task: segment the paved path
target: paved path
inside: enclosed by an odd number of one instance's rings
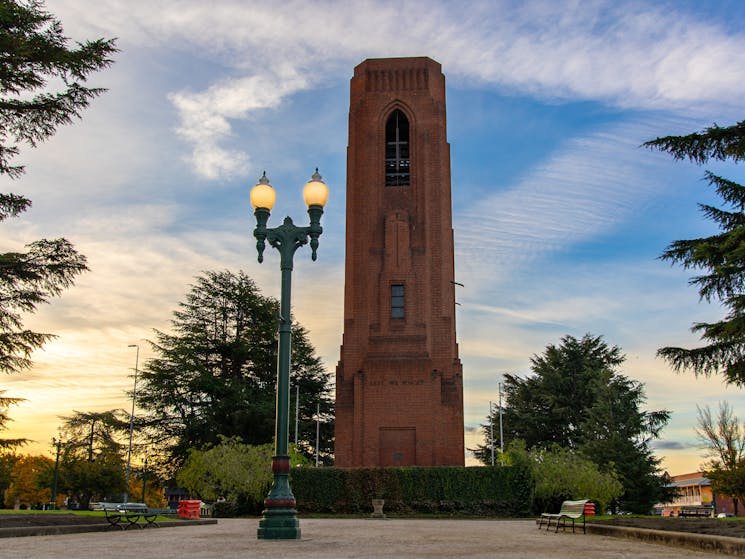
[[[586,557],[597,559],[684,559],[725,557],[719,554],[668,548],[664,546],[603,536],[539,531],[533,521],[495,520],[374,520],[360,519],[301,519],[302,540],[268,541],[256,539],[257,519],[221,519],[217,525],[75,534],[68,535],[10,538],[0,541],[0,559],[57,559],[63,557],[136,557],[140,559],[186,558],[211,559],[264,559],[273,556],[313,559],[347,558],[364,559],[380,558],[555,559]]]

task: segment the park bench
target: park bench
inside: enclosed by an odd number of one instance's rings
[[[167,508],[148,508],[147,512],[143,513],[142,516],[146,523],[145,527],[151,527],[149,526],[160,527],[156,519],[160,516],[172,516],[175,518],[177,517],[177,513],[173,509]]]
[[[713,507],[707,506],[691,506],[685,507],[685,506],[680,509],[679,516],[682,517],[711,517],[713,512]]]
[[[545,521],[547,525],[547,531],[549,530],[552,520],[556,520],[555,532],[558,532],[559,526],[563,527],[564,531],[566,530],[566,524],[567,520],[571,520],[572,524],[572,532],[575,533],[575,521],[581,517],[583,521],[583,533],[586,533],[585,512],[585,506],[590,500],[576,500],[572,501],[563,501],[559,513],[542,513],[539,522],[539,530]]]
[[[145,503],[99,503],[105,514],[106,519],[110,527],[118,527],[124,530],[135,526],[141,529],[148,527],[159,527],[157,520],[158,516],[175,514],[171,509],[149,508]],[[138,521],[142,518],[145,522],[143,523]]]

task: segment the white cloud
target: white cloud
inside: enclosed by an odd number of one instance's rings
[[[617,107],[712,112],[726,117],[742,107],[740,85],[745,79],[745,35],[726,34],[717,22],[702,21],[680,9],[642,2],[470,2],[467,9],[456,3],[314,2],[225,1],[218,4],[189,0],[153,2],[105,0],[83,8],[76,0],[61,1],[60,16],[72,22],[74,34],[119,36],[123,48],[172,50],[196,54],[213,68],[212,83],[204,83],[204,72],[194,74],[193,91],[174,91],[169,96],[182,120],[177,132],[193,147],[189,159],[196,174],[209,180],[244,174],[252,155],[229,146],[233,121],[250,119],[302,90],[347,80],[353,66],[368,57],[429,55],[440,62],[452,83],[479,83],[488,87],[559,101],[594,100]]]
[[[307,81],[293,70],[289,69],[274,75],[255,75],[239,79],[229,79],[212,86],[200,93],[181,92],[169,94],[169,98],[179,112],[181,124],[177,131],[179,135],[194,145],[190,162],[199,176],[210,180],[244,174],[248,168],[248,155],[236,150],[226,150],[218,144],[232,133],[230,120],[249,118],[255,111],[276,107],[284,97],[307,87]]]
[[[538,3],[540,10],[512,10],[499,25],[491,18],[477,28],[477,45],[474,50],[487,53],[462,69],[466,74],[519,91],[533,91],[538,97],[564,99],[596,99],[622,107],[681,108],[704,102],[718,102],[739,106],[736,83],[743,77],[743,36],[728,36],[715,24],[696,20],[684,12],[644,3],[630,2],[560,3]],[[495,34],[507,39],[500,41],[489,41]]]
[[[569,140],[545,162],[534,168],[514,186],[495,185],[496,193],[481,200],[455,217],[456,251],[459,255],[458,273],[469,277],[470,283],[493,283],[505,273],[514,273],[515,269],[549,253],[558,251],[611,230],[618,224],[626,220],[641,201],[658,193],[666,181],[660,180],[659,165],[669,163],[668,159],[638,147],[645,138],[655,137],[648,125],[634,123],[617,125],[609,129]],[[656,127],[664,126],[657,119]]]
[[[699,21],[694,14],[644,2],[470,2],[466,11],[460,4],[411,2],[395,5],[382,1],[361,3],[289,1],[281,5],[271,2],[221,2],[218,6],[193,0],[153,3],[133,1],[125,4],[111,0],[81,9],[77,1],[62,2],[63,12],[70,13],[74,22],[87,21],[89,28],[75,28],[78,33],[95,32],[121,36],[124,44],[194,49],[228,67],[252,70],[252,75],[265,74],[275,67],[292,67],[298,74],[315,75],[318,79],[349,74],[350,64],[370,56],[430,55],[442,62],[448,74],[534,93],[542,97],[600,99],[625,107],[681,107],[704,100],[740,104],[738,85],[744,79],[745,35],[727,35],[716,22]]]

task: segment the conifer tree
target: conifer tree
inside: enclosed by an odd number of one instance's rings
[[[64,36],[61,22],[44,10],[41,0],[0,0],[0,177],[17,178],[24,172],[24,166],[11,164],[10,159],[19,153],[19,145],[25,143],[32,147],[53,135],[58,126],[72,122],[90,102],[105,90],[83,86],[91,73],[109,66],[112,61],[110,57],[116,50],[113,40],[100,39],[77,44],[77,48],[68,48],[69,39]],[[0,372],[13,373],[28,368],[32,351],[41,347],[52,335],[23,329],[21,313],[34,312],[40,303],[44,303],[71,285],[74,277],[87,269],[85,257],[77,252],[69,241],[62,238],[53,240],[42,239],[29,244],[26,252],[9,252],[0,254]],[[29,199],[19,194],[0,194],[0,221],[17,216],[32,206]]]
[[[74,118],[78,118],[94,97],[104,93],[104,89],[83,86],[89,74],[112,64],[111,56],[116,50],[113,40],[100,39],[77,44],[77,48],[68,48],[69,39],[64,36],[61,22],[43,9],[44,3],[39,0],[20,2],[16,0],[0,0],[0,175],[16,178],[24,172],[24,166],[10,164],[10,159],[19,153],[18,144],[25,143],[33,147],[52,136],[58,126],[71,123]],[[50,89],[50,82],[63,84],[55,91]]]
[[[24,399],[4,396],[5,391],[0,390],[0,431],[7,429],[7,424],[11,419],[6,409],[12,405],[20,403]],[[11,439],[5,438],[0,438],[0,452],[11,450],[24,445],[30,442],[25,438],[15,438]]]
[[[91,500],[117,499],[121,493],[125,493],[124,456],[126,446],[119,440],[124,440],[128,429],[128,416],[123,410],[110,410],[102,412],[82,412],[74,411],[71,416],[62,417],[63,423],[61,431],[65,441],[60,458],[60,489],[78,502],[81,509],[87,509]]]
[[[170,467],[181,464],[190,450],[218,445],[222,437],[239,437],[245,444],[256,445],[271,443],[274,437],[276,390],[278,301],[261,294],[253,281],[242,272],[205,272],[196,282],[173,315],[171,333],[156,331],[157,341],[151,345],[156,355],[143,368],[137,390],[137,404],[144,412],[139,430],[148,433],[150,445],[164,450]],[[315,451],[315,415],[318,403],[322,415],[329,418],[333,409],[328,375],[309,340],[307,331],[295,323],[293,330],[291,369],[292,396],[300,385],[298,448],[309,456]],[[321,426],[320,456],[329,456],[332,450],[333,424],[326,420]],[[291,400],[291,417],[295,415],[294,396]]]
[[[699,334],[705,345],[695,348],[665,347],[658,350],[658,355],[668,361],[676,372],[690,371],[697,375],[722,374],[726,383],[745,386],[745,186],[707,171],[704,176],[725,204],[721,208],[704,204],[699,205],[703,214],[717,224],[720,233],[704,238],[675,241],[669,245],[660,258],[688,269],[702,272],[691,278],[690,283],[697,287],[700,298],[706,301],[720,301],[729,312],[722,320],[711,323],[695,323],[691,330]],[[645,146],[666,151],[678,159],[688,159],[701,165],[712,159],[738,162],[745,158],[745,120],[735,125],[723,128],[715,125],[701,132],[683,136],[667,136],[647,142]]]
[[[601,337],[588,334],[579,339],[564,335],[560,344],[547,346],[542,354],[531,357],[531,374],[524,376],[505,374],[504,426],[505,444],[521,439],[529,450],[559,448],[576,453],[594,462],[602,472],[614,472],[623,487],[622,495],[611,505],[628,511],[645,513],[669,495],[660,468],[660,460],[653,455],[649,442],[659,437],[669,418],[667,410],[648,411],[642,410],[645,400],[644,385],[623,375],[618,370],[625,358],[619,346],[609,346]],[[485,464],[490,464],[490,425],[498,425],[499,417],[497,409],[489,416],[484,431],[486,441],[473,452]]]
[[[19,153],[19,144],[34,147],[54,134],[58,126],[71,123],[105,89],[84,86],[88,75],[113,63],[110,57],[116,50],[113,40],[100,39],[77,44],[77,48],[68,48],[69,39],[64,36],[61,22],[45,10],[41,0],[0,0],[0,178],[16,179],[25,172],[24,166],[11,164],[11,159]],[[53,240],[43,239],[28,244],[25,252],[0,252],[0,373],[16,373],[31,366],[31,354],[54,335],[24,329],[22,321],[22,313],[34,312],[39,304],[44,303],[72,284],[74,277],[87,269],[85,257],[77,252],[68,240],[62,238]],[[16,194],[0,194],[0,222],[26,211],[31,205],[29,198]],[[22,399],[0,396],[0,430],[5,429],[8,418],[5,409]],[[17,446],[24,443],[25,439],[0,439],[0,448]]]

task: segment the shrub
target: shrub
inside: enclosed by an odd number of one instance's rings
[[[611,502],[618,498],[623,492],[623,486],[613,472],[601,472],[595,463],[574,452],[556,446],[547,451],[534,449],[530,453],[534,461],[533,471],[536,482],[534,512],[558,511],[563,500],[590,499],[595,503],[598,511],[604,512]]]
[[[294,468],[291,473],[291,484],[301,512],[358,514],[371,512],[371,500],[377,498],[386,499],[385,511],[393,513],[433,513],[517,517],[530,515],[533,495],[533,479],[529,468],[524,465],[501,467],[431,467],[339,469],[335,468]]]

